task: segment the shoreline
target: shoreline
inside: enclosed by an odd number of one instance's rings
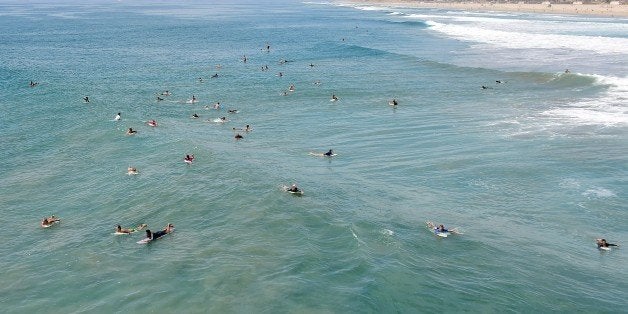
[[[413,8],[425,8],[446,9],[470,11],[491,12],[526,13],[545,14],[576,15],[582,15],[615,18],[624,18],[628,17],[628,5],[620,4],[574,4],[522,3],[492,3],[487,1],[471,2],[432,2],[405,0],[370,0],[356,1],[348,0],[339,2],[355,5],[363,5],[386,6]]]

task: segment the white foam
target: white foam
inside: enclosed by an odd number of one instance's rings
[[[532,33],[520,31],[513,31],[494,29],[486,29],[481,27],[459,24],[448,24],[429,20],[425,22],[432,30],[460,40],[488,44],[501,48],[516,49],[566,49],[580,51],[591,51],[602,54],[628,54],[628,39],[624,38],[581,35],[553,34],[547,33]]]
[[[588,124],[596,124],[608,126],[628,126],[628,78],[613,77],[597,75],[587,75],[594,78],[597,84],[608,86],[608,90],[602,96],[591,99],[586,99],[576,103],[561,106],[544,111],[541,115],[557,119],[565,123]]]
[[[584,196],[592,196],[601,198],[614,197],[617,195],[612,191],[604,188],[597,187],[595,188],[586,190],[586,191],[581,194]]]

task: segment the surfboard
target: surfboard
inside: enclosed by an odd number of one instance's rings
[[[325,153],[309,152],[309,155],[319,157],[333,157],[338,155],[335,153],[334,153],[331,155],[326,155]]]
[[[609,247],[598,247],[598,249],[605,251],[611,251],[611,248]]]
[[[145,238],[136,242],[138,244],[145,244],[152,241],[150,238]]]
[[[41,224],[40,222],[41,227],[46,228],[52,227],[53,226],[61,222],[58,220],[59,221],[55,221],[47,225]]]

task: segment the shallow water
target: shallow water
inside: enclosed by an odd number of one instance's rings
[[[33,312],[45,307],[52,312],[172,311],[205,312],[406,312],[445,310],[454,312],[551,311],[622,312],[627,309],[625,251],[598,252],[593,243],[598,236],[621,244],[626,237],[626,164],[628,119],[626,113],[626,20],[551,16],[495,14],[392,8],[362,10],[358,7],[292,2],[131,5],[123,2],[84,5],[42,4],[2,4],[0,44],[1,117],[0,202],[4,218],[0,264],[5,271],[0,300],[8,312]],[[178,228],[174,233],[147,245],[136,244],[144,235],[113,236],[114,227],[146,223],[155,231],[170,222]],[[460,228],[465,234],[444,239],[434,237],[424,224],[428,220]],[[53,213],[63,220],[54,228],[40,229],[38,221]],[[300,197],[284,193],[280,186],[296,182],[306,193]],[[233,129],[249,124],[254,130],[236,142]],[[339,155],[330,159],[308,155],[332,148]],[[528,41],[503,42],[521,32]],[[197,157],[191,166],[181,160],[187,153]],[[138,167],[139,176],[126,175],[127,166]],[[155,99],[164,89],[173,93],[160,102]],[[224,116],[230,121],[223,124],[206,122]],[[144,124],[149,118],[159,121],[155,129]],[[222,110],[204,109],[216,102],[222,103]],[[136,136],[123,135],[129,127],[139,130]],[[387,104],[392,97],[400,101],[396,109]],[[193,95],[200,100],[195,104],[185,103]],[[112,121],[118,111],[122,121]],[[586,45],[593,38],[601,44]]]

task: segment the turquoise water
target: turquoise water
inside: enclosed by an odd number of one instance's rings
[[[628,120],[627,112],[628,20],[350,6],[293,2],[147,4],[122,2],[82,4],[0,4],[0,145],[0,207],[3,213],[0,302],[6,312],[176,312],[477,312],[625,312],[628,273],[626,249],[599,252],[593,243],[598,236],[620,244],[626,243]],[[135,243],[144,235],[113,236],[115,225],[130,227],[142,223],[156,231],[173,222],[176,232],[146,246]],[[437,239],[424,225],[428,220],[459,228],[465,234]],[[38,221],[53,213],[63,221],[53,228],[41,229]],[[300,197],[284,193],[280,186],[296,182],[306,193]],[[232,129],[250,124],[254,129],[237,142]],[[339,154],[331,160],[307,154],[332,148]],[[191,166],[182,162],[186,153],[197,157]],[[128,166],[138,167],[139,176],[126,175]],[[167,90],[173,94],[158,102],[157,94]],[[124,136],[129,126],[139,131],[136,136]],[[144,124],[149,118],[159,121],[155,129]],[[224,115],[230,120],[223,124],[210,122]],[[221,110],[205,109],[216,102],[223,104]],[[392,97],[400,102],[396,109],[387,104]],[[185,103],[194,95],[199,103]],[[329,102],[333,93],[341,100]]]

